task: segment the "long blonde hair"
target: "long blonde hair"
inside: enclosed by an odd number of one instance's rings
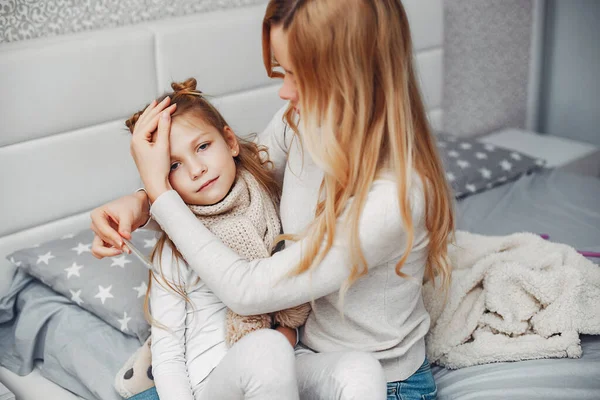
[[[174,92],[166,93],[157,99],[157,104],[169,95],[172,104],[177,104],[176,110],[172,115],[172,120],[188,117],[194,117],[215,128],[223,135],[228,124],[220,112],[206,99],[204,94],[196,88],[198,82],[193,78],[189,78],[183,82],[173,82],[171,86]],[[281,191],[279,183],[275,178],[272,171],[272,164],[269,160],[268,149],[253,142],[236,137],[239,144],[239,152],[234,158],[237,169],[244,169],[254,176],[263,190],[267,192],[274,203],[278,204]],[[185,283],[180,275],[180,269],[176,268],[178,273],[172,280],[165,277],[160,260],[160,256],[166,243],[173,249],[173,261],[177,263],[184,258],[173,243],[163,231],[160,237],[150,254],[150,258],[158,268],[159,273],[167,289],[179,295],[191,304],[185,288]],[[155,272],[149,271],[148,287],[144,303],[144,312],[148,322],[155,325],[162,326],[159,322],[152,318],[149,308],[149,295],[153,280],[165,287],[156,277]],[[126,127],[133,133],[137,121],[146,107],[125,120]]]
[[[425,276],[428,280],[438,276],[444,289],[450,282],[451,269],[447,255],[447,247],[454,231],[453,202],[426,113],[413,64],[412,43],[407,15],[400,0],[270,0],[263,22],[263,61],[270,77],[283,77],[272,54],[270,39],[271,27],[282,27],[287,36],[289,58],[294,72],[302,115],[300,119],[301,141],[324,173],[315,219],[304,234],[289,237],[297,240],[303,237],[307,243],[303,257],[294,273],[299,274],[319,264],[332,246],[335,237],[337,220],[346,208],[352,263],[349,279],[340,290],[341,296],[359,278],[368,272],[368,266],[360,245],[359,234],[359,220],[370,189],[379,172],[385,167],[393,172],[397,186],[399,206],[406,233],[406,250],[394,269],[399,276],[406,276],[401,270],[413,247],[414,231],[410,200],[412,176],[415,171],[423,183],[425,206],[425,223],[429,236],[428,255]],[[287,121],[293,127],[297,116],[291,105],[286,114]]]

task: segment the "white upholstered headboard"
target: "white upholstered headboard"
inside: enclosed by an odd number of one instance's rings
[[[277,96],[279,82],[268,80],[261,59],[261,24],[265,5],[226,10],[79,34],[1,44],[0,49],[0,247],[0,294],[12,275],[12,267],[4,256],[15,250],[89,226],[89,211],[102,203],[132,191],[140,185],[137,172],[129,154],[129,135],[124,126],[124,119],[169,88],[170,82],[194,76],[203,92],[215,96],[214,102],[240,136],[262,130],[275,112],[284,104]],[[404,0],[411,21],[417,64],[430,117],[434,126],[440,127],[442,118],[443,36],[443,15],[442,0]]]

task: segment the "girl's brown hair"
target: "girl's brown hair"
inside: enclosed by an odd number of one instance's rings
[[[295,75],[301,111],[302,143],[325,173],[321,186],[321,200],[317,207],[314,221],[303,234],[287,238],[307,238],[306,252],[295,272],[299,274],[319,264],[333,244],[337,220],[348,207],[347,226],[350,232],[352,265],[348,281],[340,290],[340,300],[352,283],[369,271],[359,240],[359,220],[372,184],[384,167],[392,172],[396,181],[399,207],[406,233],[405,251],[396,266],[396,274],[404,276],[401,270],[413,247],[414,229],[410,200],[412,177],[415,172],[422,182],[425,205],[425,223],[429,240],[425,275],[429,280],[438,275],[445,289],[449,286],[451,270],[446,249],[454,231],[453,202],[426,113],[413,63],[412,42],[407,15],[400,0],[270,0],[263,21],[262,38],[263,60],[269,77],[283,77],[271,50],[270,35],[272,28],[281,28],[286,35],[289,59]],[[291,105],[286,112],[286,120],[294,129],[297,116]]]
[[[197,82],[193,77],[181,82],[173,82],[171,86],[174,92],[166,93],[157,99],[157,104],[167,97],[171,97],[171,104],[177,104],[176,110],[172,115],[172,121],[181,118],[195,118],[215,128],[223,135],[228,125],[221,113],[206,99],[204,94],[196,88]],[[278,204],[281,191],[280,186],[272,172],[272,164],[269,160],[267,148],[259,145],[249,140],[245,140],[236,136],[239,146],[239,153],[234,158],[237,169],[241,168],[253,175],[260,185],[269,195],[274,203]],[[165,278],[160,261],[160,256],[166,243],[173,249],[174,262],[184,259],[173,243],[163,231],[149,258],[158,266],[161,277],[169,289],[183,297],[189,303],[184,282],[180,275],[180,269],[177,268],[178,274],[175,281]],[[147,291],[144,304],[145,316],[149,322],[156,325],[161,325],[151,317],[149,310],[149,295],[153,279],[162,285],[156,278],[154,271],[150,271]],[[125,123],[130,132],[133,133],[137,121],[146,107],[131,116]]]

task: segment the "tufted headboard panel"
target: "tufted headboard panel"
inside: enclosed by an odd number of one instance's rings
[[[85,228],[89,225],[89,211],[102,203],[135,190],[140,185],[137,172],[129,154],[129,134],[122,123],[129,115],[169,88],[169,82],[195,76],[200,89],[213,97],[213,101],[240,136],[262,130],[275,112],[284,104],[278,97],[279,82],[267,79],[261,56],[261,22],[265,7],[265,3],[254,6],[224,10],[77,34],[0,44],[0,194],[0,293],[10,276],[12,268],[4,256],[14,250]],[[418,69],[431,121],[434,126],[441,126],[442,117],[443,37],[443,15],[442,0],[404,0],[411,22]]]

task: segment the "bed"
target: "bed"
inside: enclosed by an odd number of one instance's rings
[[[200,90],[210,95],[238,134],[243,135],[262,130],[276,110],[283,105],[277,95],[278,84],[267,79],[260,56],[260,24],[265,4],[58,37],[0,44],[0,86],[4,94],[0,99],[0,181],[3,187],[0,222],[0,380],[20,399],[120,399],[112,387],[114,374],[140,343],[140,337],[120,331],[117,323],[112,325],[27,274],[4,257],[11,253],[85,230],[89,225],[89,211],[102,203],[135,190],[141,184],[129,155],[128,136],[122,123],[129,114],[169,88],[170,81],[196,76]],[[600,251],[600,179],[576,175],[560,169],[533,169],[523,176],[495,184],[469,195],[461,195],[457,205],[459,228],[479,233],[496,234],[529,231],[549,234],[552,239],[586,250]],[[452,371],[434,367],[440,399],[512,398],[600,399],[600,340],[593,336],[582,337],[584,356],[580,359],[543,360],[485,365]],[[405,0],[412,26],[417,64],[431,124],[439,130],[443,127],[442,93],[443,81],[443,0]]]
[[[462,199],[457,204],[458,228],[472,232],[491,235],[502,235],[524,231],[548,234],[553,241],[570,244],[576,248],[600,252],[600,185],[598,178],[573,174],[559,169],[540,171],[482,193]],[[599,399],[600,393],[600,337],[583,335],[582,340],[583,355],[581,359],[536,360],[482,365],[451,371],[435,366],[434,373],[441,399]]]

